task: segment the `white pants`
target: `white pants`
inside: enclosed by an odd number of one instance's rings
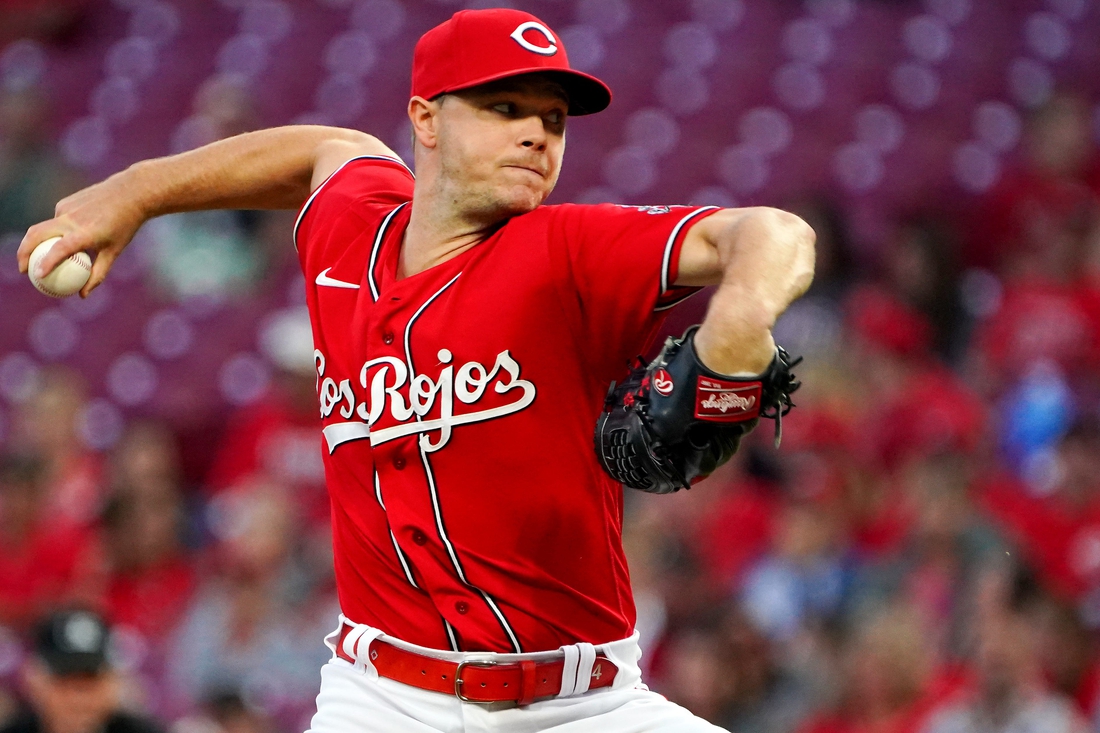
[[[641,655],[636,634],[630,638],[598,646],[597,651],[615,663],[619,670],[612,686],[569,697],[552,698],[521,707],[508,703],[489,704],[465,703],[454,696],[423,690],[379,676],[366,655],[353,664],[335,655],[321,670],[321,686],[309,733],[586,733],[719,733],[723,731],[643,686],[637,662]],[[369,627],[357,627],[353,634],[363,631],[359,648],[366,649],[370,639],[380,637],[405,648],[454,661],[465,659],[493,659],[501,662],[545,658],[547,654],[465,654],[420,648],[384,635]],[[327,636],[326,643],[334,650],[338,634]]]

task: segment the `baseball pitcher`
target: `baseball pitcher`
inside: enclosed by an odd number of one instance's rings
[[[600,112],[612,99],[605,83],[570,68],[562,41],[545,23],[522,11],[501,9],[460,12],[422,37],[415,48],[408,115],[414,132],[414,171],[377,138],[359,131],[296,125],[241,135],[181,155],[141,162],[58,203],[55,218],[30,228],[17,255],[24,271],[36,243],[61,235],[42,266],[46,272],[74,251],[96,254],[84,296],[98,285],[142,223],[160,214],[215,208],[300,208],[293,235],[305,279],[314,340],[321,441],[331,502],[337,584],[342,616],[327,641],[334,655],[323,669],[313,733],[508,731],[717,731],[645,687],[640,678],[634,604],[621,539],[623,485],[660,494],[687,487],[729,458],[761,416],[778,420],[790,408],[791,360],[770,336],[774,321],[812,282],[814,232],[798,217],[770,208],[543,206],[561,171],[568,116]],[[668,309],[707,285],[718,285],[702,325],[669,342],[654,363],[629,365],[653,337]]]

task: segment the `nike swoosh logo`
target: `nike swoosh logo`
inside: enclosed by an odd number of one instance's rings
[[[319,273],[315,281],[317,285],[339,288],[354,289],[359,289],[360,285],[331,278],[327,275],[331,268],[327,268]]]

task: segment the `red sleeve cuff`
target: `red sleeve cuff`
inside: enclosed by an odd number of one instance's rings
[[[700,291],[703,287],[678,287],[673,285],[678,277],[678,269],[681,249],[687,233],[694,224],[721,210],[720,207],[701,207],[692,211],[679,221],[671,232],[665,248],[662,264],[658,298],[654,310],[659,311],[669,309]]]

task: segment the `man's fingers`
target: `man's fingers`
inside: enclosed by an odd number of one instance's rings
[[[91,244],[87,237],[77,232],[70,232],[63,235],[61,239],[52,246],[39,264],[39,272],[35,273],[37,277],[43,277],[51,272],[61,261],[78,252],[92,249]]]
[[[87,298],[90,293],[104,280],[113,263],[117,257],[117,253],[107,250],[103,250],[98,253],[93,263],[91,273],[89,279],[80,292],[81,298]]]
[[[41,242],[54,236],[58,236],[64,233],[56,219],[52,219],[32,226],[28,229],[17,250],[17,259],[20,273],[27,273],[29,266],[29,260],[32,252]]]

